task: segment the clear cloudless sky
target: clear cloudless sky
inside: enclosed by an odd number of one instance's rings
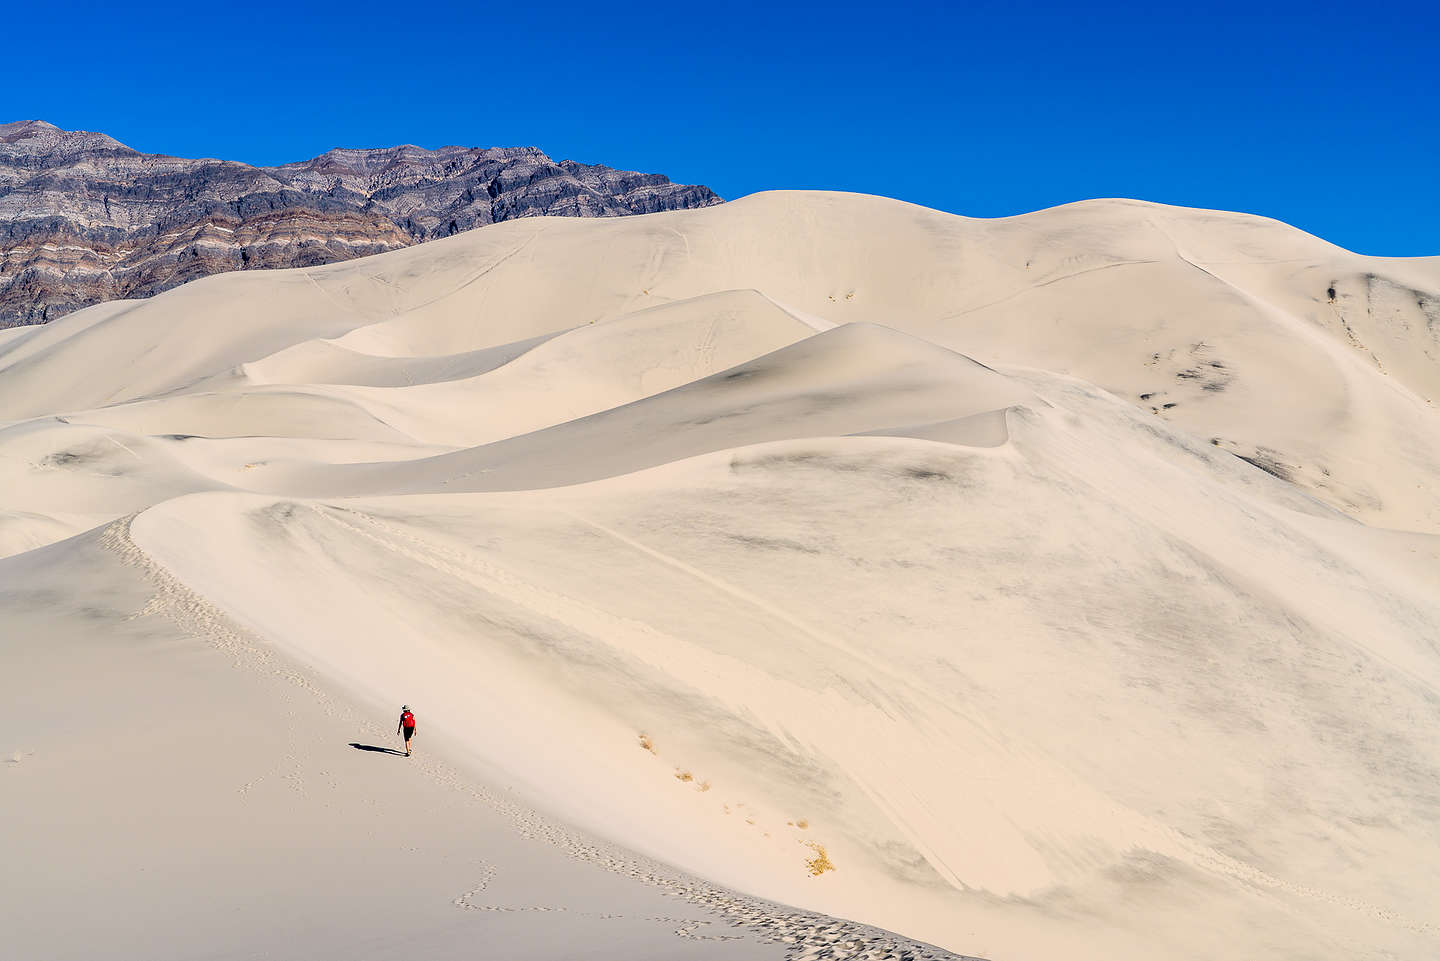
[[[878,193],[969,216],[1004,216],[1086,198],[1114,196],[1252,212],[1279,218],[1358,252],[1385,255],[1440,255],[1440,3],[1399,2],[1089,3],[786,2],[702,4],[360,2],[328,3],[80,3],[10,2],[0,20],[4,51],[0,120],[44,119],[63,127],[103,131],[142,151],[270,164],[307,158],[335,146],[535,145],[555,157],[663,173],[680,182],[706,183],[727,199],[770,188],[820,188]]]

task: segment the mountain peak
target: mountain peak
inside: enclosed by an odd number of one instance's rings
[[[13,150],[18,149],[28,154],[39,155],[58,153],[69,155],[96,149],[135,152],[123,144],[105,134],[88,131],[69,131],[43,120],[36,119],[0,124],[0,144]]]
[[[30,119],[4,123],[0,123],[0,136],[9,136],[19,134],[27,134],[32,135],[36,132],[43,131],[62,133],[69,133],[56,125],[40,119]]]

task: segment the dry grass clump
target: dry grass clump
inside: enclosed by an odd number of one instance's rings
[[[801,818],[793,822],[793,826],[794,826],[802,830],[808,829],[809,823],[807,819]]]
[[[640,746],[646,750],[653,754],[657,753],[656,749],[652,740],[647,734],[641,732],[638,736]]]
[[[802,842],[814,851],[814,856],[806,859],[807,868],[812,876],[819,876],[828,871],[834,871],[835,867],[828,857],[828,853],[823,845],[815,841]]]
[[[711,783],[707,780],[703,780],[696,783],[696,789],[701,792],[708,792],[711,788]]]
[[[687,770],[680,770],[678,768],[675,774],[675,778],[683,782],[690,782],[694,780],[692,773]]]

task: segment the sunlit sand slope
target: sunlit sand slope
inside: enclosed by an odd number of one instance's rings
[[[20,663],[54,601],[61,666],[28,669],[100,678],[104,656],[74,638],[124,636],[183,596],[182,630],[145,636],[183,652],[191,634],[280,660],[317,693],[384,715],[403,700],[421,709],[457,784],[512,784],[518,797],[619,846],[746,893],[877,925],[969,955],[1010,959],[1419,958],[1440,954],[1440,412],[1440,259],[1366,259],[1264,218],[1122,201],[1093,201],[1003,220],[969,220],[869,196],[775,192],[704,210],[607,221],[523,220],[324,269],[215,276],[142,303],[104,305],[0,339],[0,551],[16,602],[0,609],[3,658]],[[193,683],[174,720],[188,725],[215,677],[188,673],[172,653],[147,659],[140,700]],[[192,771],[222,781],[227,758],[190,739],[154,783]],[[24,848],[26,861],[113,868],[100,851],[59,841]],[[0,821],[16,831],[47,794],[78,796],[57,768]],[[261,691],[246,660],[218,698],[240,710]],[[804,928],[799,955],[837,948],[850,930]],[[400,926],[459,946],[423,905]],[[437,852],[470,823],[442,814],[425,842]],[[874,958],[902,955],[865,934],[844,952]],[[43,751],[85,751],[74,733],[44,740]],[[349,832],[354,797],[326,795]],[[24,730],[1,743],[28,767]],[[304,942],[316,957],[340,943],[320,935]],[[428,854],[409,869],[448,877]],[[318,742],[305,764],[331,770]]]
[[[746,889],[893,927],[986,957],[1044,957],[1079,939],[1084,957],[1206,957],[1256,929],[1271,933],[1270,957],[1411,955],[1433,945],[1438,755],[1427,717],[1440,683],[1437,539],[1371,531],[1295,496],[1281,483],[1081,385],[1063,381],[1040,387],[1051,403],[1012,411],[1009,446],[970,448],[902,438],[790,441],[736,449],[586,487],[512,495],[440,495],[332,503],[211,494],[169,502],[136,520],[136,539],[154,557],[275,643],[377,697],[392,686],[420,692],[436,720],[582,824]],[[821,846],[837,869],[816,879],[807,870]],[[227,544],[223,559],[204,547],[202,534]]]

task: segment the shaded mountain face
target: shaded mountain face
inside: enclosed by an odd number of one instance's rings
[[[722,200],[707,187],[671,183],[667,177],[552,159],[536,148],[399,147],[333,150],[311,160],[276,167],[140,153],[101,133],[62,130],[40,120],[0,125],[0,327],[48,322],[84,306],[121,298],[144,298],[202,276],[242,269],[313,266],[395,249],[495,222],[530,216],[609,217],[715,205]]]

